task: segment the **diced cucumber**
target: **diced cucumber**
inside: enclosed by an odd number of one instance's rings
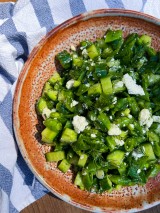
[[[63,159],[59,165],[58,168],[64,173],[68,171],[71,165],[66,159]]]
[[[61,118],[61,114],[57,112],[51,112],[50,117],[51,118],[56,119],[60,119]]]
[[[67,69],[71,67],[72,58],[70,54],[65,50],[57,54],[57,58],[64,69]]]
[[[99,56],[99,53],[95,45],[93,44],[87,48],[88,55],[91,59],[95,59],[94,58]]]
[[[106,63],[97,63],[95,66],[95,72],[97,77],[102,78],[107,76],[107,74]]]
[[[146,50],[149,56],[152,57],[156,56],[157,53],[156,53],[155,49],[151,48],[152,47],[147,47],[147,49]]]
[[[61,78],[58,72],[56,70],[51,77],[49,79],[49,83],[52,85],[54,85],[56,82],[61,80]]]
[[[148,176],[151,177],[155,177],[160,171],[160,164],[157,164],[153,165],[151,169],[150,168]]]
[[[106,43],[113,42],[114,41],[122,38],[122,30],[117,30],[115,31],[109,30],[106,35],[105,40]]]
[[[109,177],[107,176],[106,176],[101,180],[99,181],[100,187],[100,192],[106,191],[107,190],[111,190],[112,188],[112,183]]]
[[[47,118],[43,123],[45,126],[52,130],[56,132],[60,132],[58,131],[62,130],[62,125],[57,119]]]
[[[46,94],[51,100],[56,101],[57,99],[58,91],[52,90],[54,89],[49,89]]]
[[[39,114],[42,114],[44,108],[48,108],[46,100],[42,97],[40,97],[36,105],[36,108]]]
[[[71,90],[61,90],[60,92],[59,90],[58,97],[58,101],[60,101],[64,102],[70,99],[72,99],[73,94]]]
[[[114,151],[107,156],[107,160],[112,166],[119,167],[122,163],[125,156],[125,152],[124,152],[120,150],[116,150]]]
[[[151,161],[156,159],[152,146],[150,143],[146,143],[142,145],[142,149],[144,153],[148,158],[148,160],[152,160]]]
[[[79,57],[73,57],[73,66],[77,67],[81,67],[83,63],[83,59]]]
[[[100,95],[102,92],[101,85],[102,84],[98,83],[93,85],[88,89],[88,94],[89,96],[96,95]]]
[[[82,174],[82,181],[84,185],[85,189],[90,190],[91,186],[92,188],[93,180],[93,175],[88,173],[85,171],[83,171]]]
[[[80,86],[81,82],[77,80],[75,80],[73,86],[73,87],[77,88],[76,87]]]
[[[50,129],[46,127],[42,132],[41,134],[42,136],[42,141],[48,143],[53,143],[53,141],[56,137],[58,134],[58,132],[50,130]]]
[[[117,175],[112,175],[111,174],[110,179],[114,184],[119,185],[125,186],[130,184],[131,182],[132,181],[128,178]]]
[[[88,157],[88,155],[86,154],[82,154],[82,156],[81,154],[78,162],[78,166],[83,167],[84,167],[87,161]]]
[[[104,77],[106,78],[102,78],[100,79],[103,93],[106,95],[109,95],[113,93],[112,83],[110,77]]]
[[[45,154],[46,160],[46,161],[50,162],[54,162],[55,160],[55,162],[65,159],[65,152],[63,151],[56,151],[52,152],[49,152]]]
[[[142,35],[138,40],[139,44],[146,44],[147,46],[151,46],[151,40],[152,40],[150,36],[146,35]]]
[[[46,82],[43,88],[42,96],[45,97],[47,92],[49,91],[47,90],[53,89],[53,88],[49,82]]]
[[[63,142],[68,143],[72,143],[77,141],[77,134],[74,130],[68,128],[64,129],[64,130],[61,136],[60,141]]]
[[[119,174],[122,176],[126,175],[127,168],[127,164],[123,162],[119,167],[118,170]]]
[[[111,128],[111,124],[109,119],[107,115],[105,114],[106,113],[100,112],[98,116],[98,119],[97,120],[99,121],[100,125],[103,129],[109,130]]]
[[[80,172],[78,172],[74,181],[74,183],[75,185],[80,187],[81,190],[84,190],[84,185],[82,180],[82,176]]]
[[[115,136],[107,136],[106,138],[107,144],[109,148],[109,149],[111,152],[115,149],[117,144],[116,144],[115,140]]]
[[[67,120],[66,125],[65,123],[64,129],[67,128],[72,129],[73,126],[71,121]]]

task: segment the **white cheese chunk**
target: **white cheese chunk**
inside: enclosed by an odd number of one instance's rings
[[[83,49],[82,51],[82,55],[85,57],[89,56],[88,55],[88,53],[86,49]]]
[[[149,110],[147,109],[142,109],[139,114],[139,121],[141,126],[146,126],[148,128],[152,125],[153,121],[153,119]]]
[[[51,112],[56,112],[56,109],[53,109],[51,110],[46,107],[46,108],[43,109],[42,116],[44,120],[50,116]]]
[[[79,133],[85,130],[85,129],[88,125],[88,123],[85,117],[76,115],[76,116],[73,117],[73,119],[72,123],[76,132]]]
[[[112,101],[112,105],[113,103],[115,105],[117,102],[117,97],[114,97]]]
[[[120,88],[122,88],[124,84],[123,81],[118,81],[115,85],[114,87],[115,89]]]
[[[70,48],[72,51],[76,51],[76,49],[74,45],[71,45]]]
[[[153,118],[153,122],[155,122],[160,123],[160,116],[157,116],[153,115],[152,118]]]
[[[72,101],[70,106],[72,107],[76,106],[79,102],[78,102],[74,100]]]
[[[108,132],[108,135],[120,135],[121,134],[121,130],[120,129],[117,125],[113,124],[112,123],[111,127]]]
[[[137,173],[138,175],[141,171],[139,168],[137,171]]]
[[[136,161],[138,158],[142,158],[140,157],[145,156],[141,153],[138,153],[134,151],[133,151],[132,155],[135,159]]]
[[[95,134],[91,134],[92,139],[93,138],[96,138],[96,135]]]
[[[127,89],[129,94],[138,95],[145,95],[143,88],[139,85],[137,85],[135,81],[133,79],[129,74],[126,74],[124,75],[122,80],[125,85]]]
[[[70,80],[66,83],[66,87],[67,89],[71,89],[72,88],[75,81],[72,79]]]
[[[116,138],[115,141],[118,146],[123,146],[124,145],[124,141]]]

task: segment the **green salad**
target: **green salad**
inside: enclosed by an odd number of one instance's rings
[[[43,123],[45,127],[41,134],[43,142],[51,146],[51,151],[45,154],[46,162],[57,162],[57,167],[64,173],[71,169],[74,174],[73,179],[74,184],[81,189],[93,192],[100,193],[114,189],[118,189],[122,186],[129,186],[137,184],[144,185],[150,177],[155,177],[160,171],[160,166],[159,162],[160,156],[160,53],[151,47],[151,37],[147,35],[139,35],[135,33],[130,34],[127,38],[124,38],[122,30],[108,30],[104,36],[93,42],[87,40],[80,42],[78,47],[71,46],[70,52],[65,50],[57,54],[56,59],[62,68],[61,72],[54,71],[49,80],[45,83],[42,94],[36,105],[37,112],[43,117]]]

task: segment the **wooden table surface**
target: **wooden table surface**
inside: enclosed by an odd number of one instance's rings
[[[89,211],[82,210],[71,205],[57,198],[53,195],[50,193],[44,196],[40,199],[35,202],[27,207],[23,210],[22,209],[21,213],[86,213]],[[156,206],[147,210],[145,210],[141,213],[160,213],[160,205],[159,205],[157,206]],[[11,1],[14,2],[17,0],[0,0],[0,2],[7,2]]]

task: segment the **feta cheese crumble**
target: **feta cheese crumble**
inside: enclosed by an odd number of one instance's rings
[[[56,112],[56,109],[52,108],[54,109],[51,110],[46,107],[43,109],[42,116],[44,120],[50,116],[51,112]]]
[[[115,89],[123,87],[124,84],[123,81],[119,81],[115,84],[114,88],[115,86]]]
[[[137,171],[137,173],[138,175],[141,171],[139,168]]]
[[[132,115],[130,114],[128,114],[128,118],[131,119],[132,117]]]
[[[135,159],[136,161],[138,158],[142,158],[140,157],[145,156],[141,153],[138,153],[134,151],[133,151],[132,155]]]
[[[117,125],[113,124],[111,124],[111,127],[108,132],[108,135],[120,135],[121,134],[121,130],[120,129]]]
[[[124,145],[124,141],[116,138],[115,141],[118,146],[123,146]]]
[[[84,85],[87,87],[90,87],[90,84],[88,83]]]
[[[117,97],[114,97],[112,101],[112,104],[116,104],[117,102]]]
[[[127,89],[129,94],[138,95],[145,95],[143,88],[139,85],[136,84],[135,80],[133,80],[133,79],[129,74],[125,74],[122,79],[122,80],[125,85]]]
[[[155,122],[160,123],[160,116],[157,116],[153,115],[152,118],[153,118],[153,122]]]
[[[96,138],[96,135],[95,134],[91,134],[92,139],[93,138]]]
[[[71,89],[72,88],[75,81],[72,79],[70,80],[66,83],[66,87],[67,89]]]
[[[79,102],[78,102],[74,100],[72,101],[70,106],[72,107],[76,106]]]
[[[152,125],[153,121],[153,119],[149,110],[147,109],[142,109],[139,114],[139,121],[141,126],[146,126],[148,128]]]
[[[82,54],[85,58],[88,54],[88,53],[86,49],[84,49],[82,50]]]
[[[83,116],[79,116],[77,115],[73,117],[73,119],[72,123],[74,127],[74,130],[78,133],[79,133],[85,130],[85,129],[88,125],[88,123],[85,117]]]
[[[129,127],[132,129],[134,129],[134,124],[129,124]]]
[[[72,51],[76,51],[76,49],[74,45],[71,45],[70,48]]]

